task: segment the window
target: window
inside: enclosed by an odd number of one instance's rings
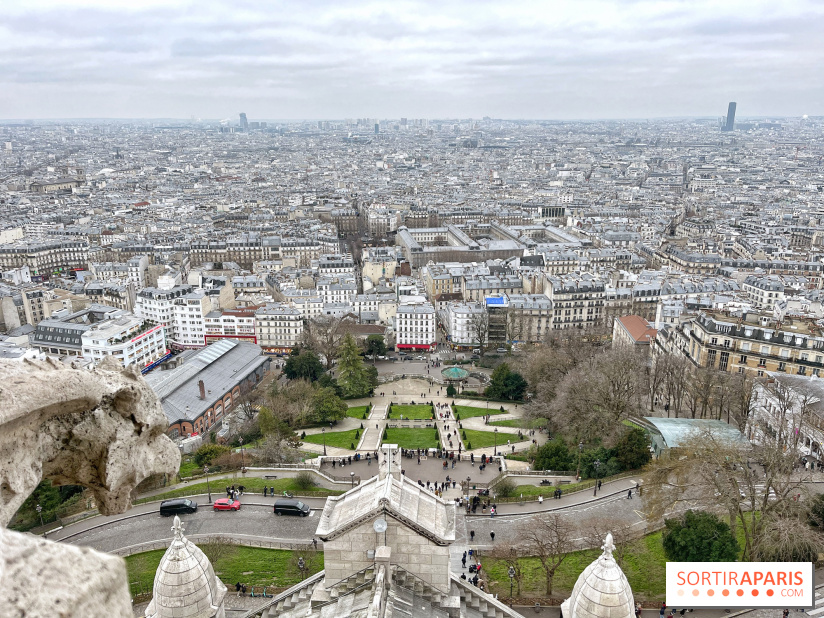
[[[786,363],[784,362],[779,362],[777,371],[786,371]]]
[[[739,358],[739,363],[742,364],[746,364],[748,360],[748,357],[745,355],[741,355]]]

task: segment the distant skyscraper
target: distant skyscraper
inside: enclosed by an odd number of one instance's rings
[[[736,109],[737,105],[736,102],[730,102],[728,108],[728,113],[726,117],[726,122],[722,129],[724,131],[734,131],[734,126]]]
[[[374,126],[374,132],[375,134],[379,134],[380,132],[380,127],[379,123],[375,123]]]
[[[248,126],[248,122],[246,113],[241,113],[239,114],[240,122],[240,129],[243,131],[247,131],[249,127]]]

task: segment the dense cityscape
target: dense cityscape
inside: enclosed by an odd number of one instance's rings
[[[304,615],[310,605],[333,605],[332,615],[347,615],[337,595],[365,608],[374,600],[377,557],[346,561],[353,548],[373,543],[369,532],[336,540],[338,530],[395,481],[437,522],[425,556],[398,556],[436,570],[395,569],[390,605],[425,598],[427,611],[446,611],[448,597],[462,599],[459,616],[510,615],[513,597],[554,605],[553,578],[564,557],[604,543],[622,556],[658,528],[665,515],[682,514],[683,535],[704,524],[741,531],[727,542],[732,559],[818,559],[820,532],[799,529],[788,503],[805,494],[805,512],[816,512],[824,434],[820,372],[824,364],[824,309],[821,296],[824,247],[824,178],[821,118],[736,118],[735,102],[724,117],[706,119],[564,122],[475,119],[353,119],[312,122],[238,120],[25,122],[1,126],[1,356],[9,363],[47,362],[77,371],[132,371],[143,375],[165,414],[161,427],[184,457],[178,471],[148,478],[131,497],[140,522],[125,528],[83,519],[96,500],[80,487],[39,486],[12,519],[11,526],[135,558],[165,533],[156,509],[191,509],[238,510],[251,491],[249,509],[303,495],[306,513],[323,508],[319,526],[291,525],[262,535],[272,516],[244,510],[230,529],[262,546],[285,548],[283,538],[323,546],[324,558],[306,558],[293,581],[286,564],[268,586],[278,592],[321,568],[337,587],[322,592],[311,577],[304,592],[286,592],[263,604],[249,601],[267,593],[267,575],[256,573],[226,605],[251,616]],[[167,616],[179,581],[136,575],[129,564],[136,615]],[[628,572],[636,595],[622,598],[632,611],[659,595],[646,564]],[[218,537],[230,531],[219,519],[193,524],[211,561],[226,563]],[[747,466],[761,466],[767,479],[705,473],[708,462],[731,454]],[[706,449],[690,468],[657,464],[696,440]],[[546,586],[531,587],[516,554],[544,565]],[[768,512],[770,499],[782,505],[763,529],[747,518],[748,511]],[[446,563],[480,596],[442,580]],[[491,573],[465,572],[468,551],[471,562],[484,552]],[[701,521],[721,502],[733,523]],[[176,523],[174,544],[203,557]],[[758,460],[765,447],[783,451],[780,463]],[[208,608],[223,607],[212,573]],[[678,493],[660,475],[690,478]],[[510,521],[496,534],[488,513]],[[447,477],[457,464],[470,476]],[[630,590],[624,574],[611,585]],[[454,508],[468,521],[456,527]],[[668,560],[679,555],[664,540]],[[776,540],[792,532],[795,543]]]

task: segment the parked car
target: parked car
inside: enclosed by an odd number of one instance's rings
[[[497,350],[496,350],[498,354],[503,354],[507,353],[507,349],[505,348],[497,348]]]
[[[223,510],[228,510],[237,511],[241,508],[241,504],[239,500],[233,500],[230,498],[221,498],[214,501],[213,506],[214,511]]]
[[[279,499],[275,501],[274,508],[274,513],[279,516],[284,515],[295,515],[305,517],[310,514],[310,509],[307,505],[296,499]]]
[[[480,355],[476,354],[474,354],[471,356],[471,360],[476,360],[480,359]]]
[[[198,507],[197,503],[189,499],[181,498],[162,501],[160,507],[160,516],[170,516],[180,514],[188,514],[195,513]]]

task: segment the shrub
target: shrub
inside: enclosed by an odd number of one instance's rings
[[[494,488],[495,493],[497,497],[502,498],[506,498],[510,497],[515,493],[516,485],[514,481],[506,477],[505,479],[496,484]]]
[[[363,422],[362,424],[361,422],[360,427],[361,430],[364,429]]]
[[[355,438],[359,438],[360,436],[360,430],[356,430]]]
[[[502,406],[500,406],[500,412],[503,412],[501,413],[505,412],[505,408]]]
[[[364,412],[362,416],[363,419],[367,419],[367,412]]]
[[[311,472],[305,471],[301,471],[295,476],[294,481],[294,485],[297,489],[304,490],[308,490],[315,486],[315,481],[314,476]]]
[[[355,450],[355,445],[354,443],[350,443],[350,450]]]
[[[198,467],[211,464],[215,459],[230,451],[229,447],[210,443],[202,446],[194,453],[194,460]]]
[[[471,442],[467,442],[466,447],[467,450],[472,450],[472,447]]]
[[[466,435],[466,432],[464,431],[462,431],[462,437],[465,441],[467,437]]]
[[[460,414],[455,414],[455,419],[458,421],[462,420],[461,419]]]
[[[301,439],[305,439],[307,434],[306,433],[304,430],[301,434]]]

